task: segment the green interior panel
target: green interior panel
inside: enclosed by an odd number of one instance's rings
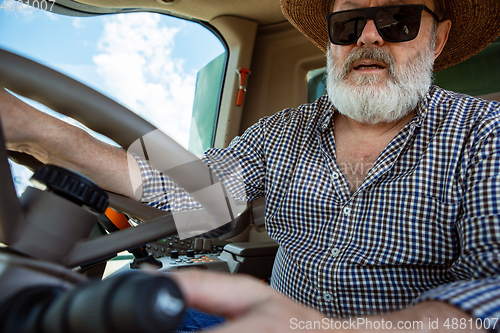
[[[445,89],[463,93],[474,96],[478,96],[498,92],[500,92],[500,39],[498,39],[481,52],[459,64],[435,73],[435,84]]]
[[[188,150],[197,155],[201,155],[205,150],[213,146],[214,137],[216,129],[216,125],[221,89],[226,57],[226,53],[223,53],[213,60],[198,72],[197,76],[194,101],[193,106],[192,121],[191,125]]]

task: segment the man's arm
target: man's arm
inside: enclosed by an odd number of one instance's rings
[[[325,317],[320,313],[310,308],[305,308],[292,300],[278,293],[260,281],[251,277],[212,272],[202,272],[194,270],[170,275],[179,283],[189,306],[208,312],[225,316],[228,320],[224,325],[211,331],[215,333],[232,332],[244,333],[263,332],[291,332],[296,331],[319,332],[331,331],[348,332],[487,332],[482,329],[476,329],[476,322],[468,314],[457,308],[443,302],[435,301],[423,302],[407,309],[379,316],[374,316],[363,318],[342,319]],[[444,324],[448,321],[449,325]]]
[[[52,164],[68,168],[87,176],[104,189],[133,198],[134,194],[131,175],[135,184],[140,184],[140,174],[139,169],[133,158],[128,158],[125,150],[104,143],[78,128],[41,112],[26,104],[4,90],[0,88],[0,116],[6,143],[8,149],[29,154],[45,164]]]

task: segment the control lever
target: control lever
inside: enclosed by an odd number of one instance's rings
[[[150,275],[143,272],[135,271],[110,277],[102,281],[94,280],[78,285],[72,289],[65,290],[58,286],[40,286],[24,289],[11,297],[0,306],[0,331],[26,333],[32,332],[47,333],[85,333],[90,332],[113,333],[150,333],[171,332],[180,324],[185,308],[185,303],[181,292],[176,283],[166,275]]]
[[[143,263],[147,263],[155,266],[159,269],[163,267],[163,265],[161,262],[154,258],[154,256],[148,253],[146,249],[145,249],[141,246],[136,247],[131,249],[128,249],[128,252],[132,253],[134,257],[134,259],[130,264],[130,268],[133,269],[140,269]]]

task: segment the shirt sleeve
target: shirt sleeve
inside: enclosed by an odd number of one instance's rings
[[[167,211],[179,211],[192,209],[198,207],[199,205],[184,189],[179,186],[165,174],[151,167],[151,165],[146,161],[134,154],[134,157],[139,165],[142,181],[142,195],[140,201],[150,206]]]
[[[456,281],[425,292],[417,301],[432,300],[444,301],[459,308],[476,318],[467,325],[473,324],[472,328],[485,328],[500,333],[500,139],[498,135],[498,120],[492,124],[486,125],[482,131],[488,133],[471,133],[472,136],[480,137],[473,146],[465,151],[466,169],[463,182],[464,186],[463,193],[462,218],[457,222],[456,227],[457,238],[460,246],[458,258],[449,270]]]
[[[241,201],[250,201],[264,195],[264,182],[265,170],[261,145],[263,141],[262,135],[265,121],[261,120],[260,122],[251,127],[240,137],[236,137],[231,143],[229,147],[224,149],[214,148],[207,150],[200,158],[222,182],[236,200]],[[139,201],[159,209],[178,212],[200,208],[200,204],[191,197],[184,189],[179,186],[163,172],[153,169],[149,163],[138,156],[133,155],[139,165],[142,181],[142,197]]]

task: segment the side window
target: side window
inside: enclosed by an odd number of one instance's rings
[[[81,17],[65,16],[20,4],[0,10],[0,47],[46,65],[75,79],[110,97],[136,113],[162,130],[196,155],[213,146],[215,130],[227,53],[223,44],[213,32],[201,24],[157,13],[140,12]],[[12,164],[15,182],[19,192],[24,190],[31,173],[17,165]],[[65,116],[59,115],[41,105],[35,106],[65,120]]]
[[[192,122],[190,130],[188,149],[195,154],[199,155],[207,149],[212,147],[215,139],[217,117],[224,70],[226,61],[226,54],[223,53],[209,63],[198,72],[197,76],[194,103],[192,109]]]
[[[435,73],[435,77],[434,84],[445,89],[463,93],[474,96],[480,96],[489,99],[500,100],[500,65],[500,38],[482,51],[474,56],[459,64]],[[324,94],[326,94],[326,86],[324,78],[326,71],[326,67],[308,72],[308,102],[311,103]]]
[[[326,67],[321,68],[309,71],[307,75],[308,89],[308,103],[312,103],[318,98],[323,95],[327,93],[326,88]]]

